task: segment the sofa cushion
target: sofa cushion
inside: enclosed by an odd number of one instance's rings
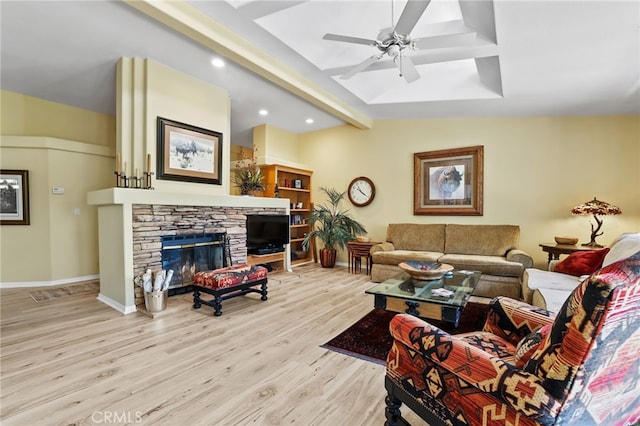
[[[440,252],[405,250],[393,250],[391,251],[379,251],[372,253],[372,259],[374,264],[397,265],[402,262],[409,261],[426,261],[435,262],[444,254]]]
[[[465,269],[481,271],[482,273],[500,276],[511,276],[518,277],[522,274],[523,268],[522,263],[506,261],[504,257],[487,255],[459,254],[445,254],[437,260],[438,262],[452,265],[456,269]]]
[[[609,248],[598,250],[594,250],[575,252],[570,254],[555,266],[554,271],[557,272],[575,276],[586,275],[590,275],[602,266],[602,262],[609,250]]]
[[[604,267],[624,259],[631,256],[640,250],[640,233],[625,233],[616,238],[610,245],[610,249],[602,262],[602,266]]]
[[[387,231],[386,241],[391,242],[397,250],[413,250],[437,252],[444,252],[445,228],[445,224],[388,224]]]
[[[520,227],[513,225],[469,225],[447,224],[445,232],[446,240],[445,238],[444,252],[448,254],[467,254],[497,256],[505,256],[509,250],[516,249],[519,243]]]

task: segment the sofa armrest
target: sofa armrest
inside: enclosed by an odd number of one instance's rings
[[[555,271],[555,267],[562,261],[559,260],[551,260],[548,264],[548,271],[552,271],[551,272]]]
[[[370,249],[370,254],[372,254],[379,251],[391,251],[395,250],[395,248],[393,244],[389,242],[384,242],[373,245]]]
[[[396,345],[403,345],[423,359],[427,360],[446,370],[450,374],[477,388],[508,405],[515,411],[543,423],[551,422],[557,415],[562,403],[550,394],[542,385],[542,380],[533,374],[517,368],[513,365],[490,355],[486,352],[463,341],[416,317],[406,314],[397,314],[390,324],[390,331],[394,339],[394,344],[388,357],[387,368],[388,373],[396,367],[402,358],[398,354]],[[417,359],[413,364],[420,363]]]
[[[512,249],[507,252],[506,256],[506,260],[513,262],[521,263],[525,269],[533,266],[533,258],[529,254],[522,250],[518,249]]]
[[[506,340],[515,345],[527,335],[545,325],[553,323],[556,314],[546,310],[521,301],[501,296],[493,299],[490,304],[490,310],[482,331],[490,332]]]

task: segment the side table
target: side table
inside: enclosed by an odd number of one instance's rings
[[[356,267],[358,272],[361,272],[362,262],[363,257],[365,261],[367,276],[371,273],[372,262],[371,261],[370,250],[373,245],[378,244],[378,242],[366,242],[352,241],[347,243],[349,262],[349,272],[356,273]]]
[[[558,260],[561,254],[570,254],[575,252],[582,251],[597,250],[598,248],[591,247],[587,246],[567,245],[556,244],[552,243],[542,243],[538,245],[543,249],[543,251],[548,253],[548,262],[551,262],[553,260]]]

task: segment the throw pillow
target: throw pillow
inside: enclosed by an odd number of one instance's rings
[[[514,360],[515,366],[518,368],[523,368],[539,347],[541,343],[548,334],[551,329],[552,324],[548,324],[544,326],[524,337],[517,345]]]
[[[605,248],[600,250],[593,250],[576,252],[572,253],[564,260],[557,264],[554,271],[575,276],[589,275],[598,270],[602,265],[603,260],[609,251],[609,248]]]

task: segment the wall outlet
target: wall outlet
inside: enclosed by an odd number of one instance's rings
[[[73,213],[76,216],[80,216],[80,208],[74,208]]]

